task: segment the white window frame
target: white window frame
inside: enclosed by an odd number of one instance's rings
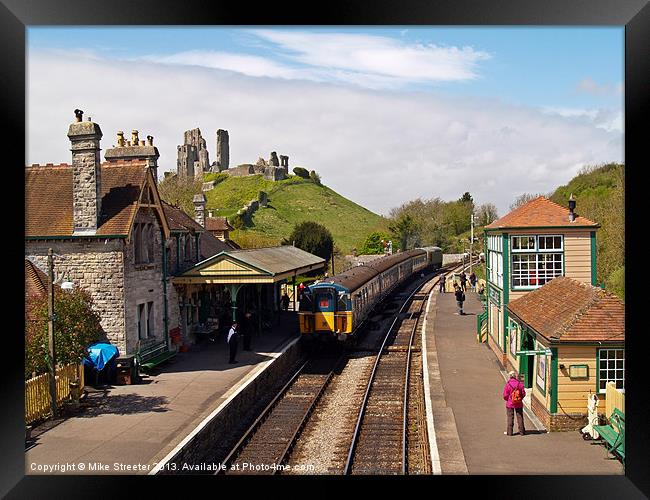
[[[597,368],[598,372],[598,380],[599,386],[597,387],[598,393],[606,393],[607,383],[611,381],[615,383],[617,389],[625,393],[625,348],[602,348],[598,350],[598,364]],[[623,354],[621,358],[616,357],[616,352],[619,351]],[[603,352],[607,352],[609,356],[603,359]],[[617,372],[621,371],[622,377],[620,378],[617,377]],[[614,357],[610,359],[609,354],[610,352],[614,353]],[[622,387],[618,387],[618,381],[622,381]],[[610,372],[614,372],[614,377],[610,378]],[[605,367],[601,368],[603,362],[607,363]],[[610,363],[614,363],[614,367],[610,367]]]
[[[511,269],[510,285],[512,290],[530,290],[538,288],[547,283],[554,278],[560,276],[564,276],[565,271],[564,258],[564,237],[560,234],[539,234],[533,235],[527,234],[525,235],[511,235],[510,240],[511,250],[511,257],[510,261]],[[551,249],[540,249],[539,242],[540,238],[560,238],[560,247]],[[523,248],[515,249],[515,238],[519,240],[525,237],[530,245],[532,237],[535,249]],[[523,272],[521,270],[522,258],[524,255],[529,257],[527,270]],[[547,261],[543,256],[553,256],[551,262],[550,271],[546,264],[542,270],[542,264]],[[515,284],[515,280],[525,281],[527,284]],[[559,272],[556,272],[556,265],[559,261]],[[515,270],[516,264],[519,264],[520,270]],[[535,280],[535,284],[530,283],[531,280]],[[535,272],[531,278],[531,271]],[[544,284],[539,282],[544,280]]]

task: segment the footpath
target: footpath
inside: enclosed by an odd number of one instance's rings
[[[458,315],[453,292],[440,294],[437,290],[431,296],[427,315],[425,347],[431,407],[430,417],[433,421],[438,460],[434,465],[434,472],[444,474],[611,474],[623,475],[625,470],[618,460],[606,457],[604,446],[583,440],[579,432],[547,432],[525,403],[525,418],[526,435],[504,436],[506,428],[506,412],[502,394],[507,376],[499,364],[496,357],[486,344],[476,342],[476,315],[483,311],[482,305],[474,292],[466,291],[465,316]]]
[[[142,384],[111,386],[105,391],[89,388],[86,406],[78,415],[65,419],[57,425],[46,430],[36,428],[33,433],[35,443],[25,452],[25,474],[147,474],[153,469],[152,464],[161,460],[172,450],[214,410],[225,401],[240,387],[266,367],[290,343],[298,338],[295,314],[286,314],[283,323],[252,339],[252,351],[243,351],[240,340],[236,364],[228,364],[228,349],[225,340],[221,337],[214,343],[208,340],[177,356],[150,376],[144,376]]]

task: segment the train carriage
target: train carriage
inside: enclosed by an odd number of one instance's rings
[[[363,265],[353,267],[344,272],[307,287],[300,302],[299,320],[300,324],[300,331],[303,336],[344,340],[353,333],[366,318],[375,305],[380,301],[398,285],[411,276],[430,266],[426,250],[417,249],[380,258]]]

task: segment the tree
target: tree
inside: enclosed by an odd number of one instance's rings
[[[383,254],[385,247],[383,241],[387,241],[390,239],[388,235],[381,232],[376,231],[371,233],[367,236],[361,249],[360,253],[364,255],[379,254]]]
[[[310,175],[308,170],[302,167],[295,167],[293,170],[294,174],[300,177],[305,179],[309,179]]]
[[[461,202],[473,203],[473,201],[472,197],[469,192],[465,192],[459,200]]]
[[[289,245],[293,244],[298,248],[311,253],[329,261],[333,252],[334,242],[330,231],[324,226],[315,222],[307,221],[296,225],[290,235],[282,241],[281,245]]]
[[[311,170],[309,174],[309,178],[315,183],[318,185],[321,185],[321,179],[319,175],[317,174],[315,170]]]
[[[161,198],[166,202],[172,205],[176,205],[189,215],[194,213],[193,197],[197,193],[202,193],[203,178],[198,178],[188,179],[179,177],[176,175],[166,177],[158,183],[158,191]]]
[[[55,296],[55,341],[57,362],[61,364],[78,363],[88,355],[87,347],[94,342],[105,337],[100,321],[99,314],[92,309],[92,299],[88,293],[79,289],[69,291],[56,291]],[[25,378],[31,377],[33,373],[40,374],[48,371],[48,316],[47,293],[29,299],[26,305],[25,360]]]
[[[540,196],[544,196],[549,197],[549,196],[542,193],[533,194],[529,193],[524,193],[519,195],[510,206],[510,211],[514,210],[519,207]]]
[[[498,213],[495,205],[491,203],[486,203],[479,206],[476,211],[475,216],[475,225],[480,226],[486,226],[498,219]]]
[[[408,214],[403,214],[388,227],[394,237],[393,239],[397,240],[402,251],[408,250],[409,246],[414,246],[420,243],[419,234],[419,224]]]

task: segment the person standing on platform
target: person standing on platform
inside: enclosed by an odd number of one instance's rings
[[[439,282],[439,293],[445,293],[446,280],[446,276],[444,275],[442,275]]]
[[[463,303],[465,300],[465,295],[463,291],[459,286],[455,284],[454,286],[455,290],[455,296],[459,310],[459,315],[463,315],[465,314],[463,310]]]
[[[471,289],[474,291],[476,291],[475,285],[476,287],[477,278],[473,270],[469,277],[469,280],[471,285]]]
[[[282,307],[282,309],[286,312],[288,311],[288,307],[290,302],[290,299],[288,295],[285,291],[281,299]]]
[[[462,291],[464,292],[466,291],[466,287],[467,277],[464,271],[460,273],[460,286]]]
[[[521,436],[525,435],[525,431],[523,413],[523,399],[526,394],[524,384],[519,380],[515,371],[509,372],[509,379],[504,388],[503,393],[503,398],[506,402],[507,420],[507,431],[504,432],[505,435],[512,436],[514,428],[514,417],[516,414],[518,430]]]
[[[237,363],[236,358],[237,349],[238,345],[238,325],[235,321],[231,327],[228,333],[227,340],[229,347],[229,364]]]

